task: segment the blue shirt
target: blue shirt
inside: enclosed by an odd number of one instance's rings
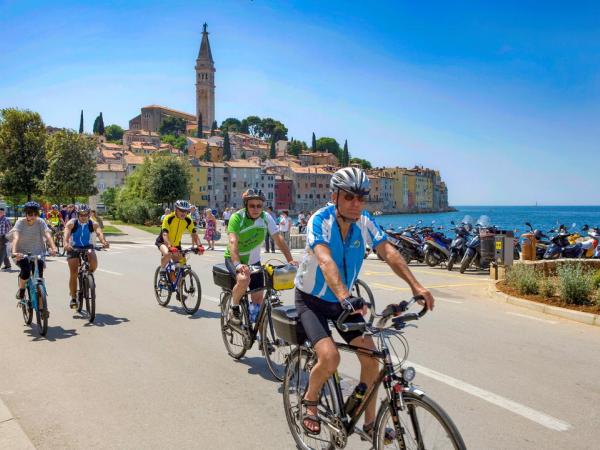
[[[82,225],[78,219],[72,219],[74,225],[72,230],[71,239],[71,243],[74,248],[84,248],[92,245],[93,221],[89,220]]]
[[[345,240],[341,237],[340,228],[337,223],[335,213],[335,205],[329,205],[322,208],[312,215],[307,225],[307,243],[304,255],[296,276],[295,284],[298,289],[328,302],[338,302],[337,298],[327,284],[314,251],[315,246],[321,244],[327,245],[337,266],[341,278],[349,291],[358,277],[364,259],[366,243],[374,250],[379,244],[387,239],[386,234],[373,219],[367,211],[363,211],[358,221],[351,224]]]

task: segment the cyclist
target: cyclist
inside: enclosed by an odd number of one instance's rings
[[[47,224],[49,225],[53,232],[57,232],[61,231],[62,226],[64,226],[64,221],[60,212],[58,209],[58,205],[54,204],[51,208],[47,215],[46,220]]]
[[[106,240],[100,227],[90,219],[90,210],[89,206],[85,204],[81,204],[77,211],[77,218],[70,219],[65,226],[64,234],[65,250],[67,250],[67,257],[70,273],[69,283],[70,299],[69,307],[73,309],[77,307],[76,297],[77,285],[77,276],[80,262],[79,255],[79,251],[86,249],[91,251],[88,257],[90,272],[94,272],[97,269],[98,263],[97,257],[94,251],[93,240],[94,232],[105,249],[110,246]]]
[[[190,203],[185,200],[177,200],[175,203],[175,211],[164,215],[162,222],[161,231],[155,242],[155,244],[161,253],[160,273],[161,277],[165,277],[165,269],[170,259],[177,261],[182,257],[179,253],[181,249],[181,238],[186,229],[191,234],[193,245],[197,247],[201,252],[203,249],[193,221],[189,214],[191,207]]]
[[[333,201],[313,214],[307,224],[307,246],[296,277],[295,305],[301,322],[318,356],[318,361],[311,371],[307,391],[302,401],[302,426],[308,434],[320,434],[321,424],[317,409],[320,390],[328,378],[333,375],[339,364],[340,357],[328,325],[328,319],[334,322],[345,309],[354,312],[346,322],[364,322],[362,315],[368,311],[362,299],[350,296],[351,289],[359,274],[364,256],[366,244],[377,251],[397,275],[409,284],[414,295],[422,295],[428,308],[433,309],[434,300],[430,292],[417,281],[400,255],[386,239],[386,235],[363,207],[370,190],[370,183],[366,174],[361,169],[346,167],[335,172],[330,181]],[[375,380],[379,371],[379,362],[369,356],[358,354],[361,367],[360,381],[370,387]],[[337,330],[346,342],[352,345],[372,349],[376,348],[372,339],[358,331],[342,332]],[[364,431],[371,435],[374,426],[376,402],[375,395],[366,408]]]
[[[18,284],[19,288],[16,296],[17,300],[22,301],[25,294],[26,283],[31,275],[31,266],[29,261],[22,257],[27,254],[38,255],[44,255],[45,251],[44,238],[50,247],[50,254],[54,256],[57,250],[49,230],[44,220],[39,217],[40,205],[36,202],[30,201],[24,204],[25,217],[18,220],[13,228],[14,232],[13,243],[13,257],[17,260],[17,264],[20,268],[20,272],[18,278]],[[45,265],[44,261],[37,260],[39,276],[43,278],[43,272]]]
[[[289,263],[297,266],[286,243],[281,235],[273,218],[263,210],[265,196],[261,190],[249,189],[242,194],[244,207],[231,215],[227,228],[229,239],[224,256],[226,265],[231,275],[236,278],[236,283],[233,288],[232,295],[231,310],[229,314],[229,319],[232,324],[239,325],[241,321],[240,301],[250,284],[250,265],[260,265],[260,255],[261,247],[267,234],[271,235]],[[254,305],[261,305],[263,300],[263,293],[259,291],[252,294],[251,298]],[[257,288],[261,286],[252,286]]]

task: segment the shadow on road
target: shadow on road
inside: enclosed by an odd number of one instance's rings
[[[41,341],[45,340],[53,342],[57,340],[65,339],[73,337],[78,334],[75,329],[69,330],[64,329],[60,326],[49,326],[46,336],[40,336],[40,335],[36,326],[32,324],[33,328],[28,328],[22,332],[26,334],[30,337],[32,337],[32,341]]]
[[[116,317],[109,314],[96,314],[94,322],[90,323],[89,322],[84,324],[85,327],[96,326],[100,327],[107,326],[118,325],[124,323],[129,322],[129,319],[124,317]],[[73,318],[88,320],[87,315],[78,315]]]
[[[269,370],[266,364],[264,357],[246,357],[235,361],[236,363],[243,364],[248,366],[248,374],[255,375],[260,375],[264,380],[270,381],[277,382]]]
[[[220,318],[220,313],[218,312],[207,311],[202,309],[200,309],[193,315],[188,314],[185,309],[181,306],[169,305],[165,307],[172,312],[181,315],[188,316],[189,319],[194,320],[204,318],[209,318],[213,319],[216,318]]]

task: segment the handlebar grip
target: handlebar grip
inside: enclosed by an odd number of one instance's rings
[[[340,328],[340,330],[344,332],[353,331],[364,331],[366,328],[367,324],[365,323],[350,323],[348,324],[341,324],[339,328]]]
[[[344,310],[341,315],[340,315],[336,321],[336,323],[337,327],[341,329],[343,331],[347,331],[343,328],[347,325],[344,325],[345,320],[348,318],[351,312],[352,311]]]

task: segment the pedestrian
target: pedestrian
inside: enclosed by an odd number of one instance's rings
[[[227,207],[224,211],[223,213],[224,227],[226,231],[227,229],[230,218],[232,214],[232,208]]]
[[[192,205],[190,211],[190,215],[196,226],[197,227],[201,226],[200,225],[200,214],[197,210],[196,206]]]
[[[270,234],[266,232],[265,243],[265,248],[266,246],[265,252],[268,253],[270,252],[275,253],[275,246],[274,241]],[[276,221],[276,217],[272,207],[268,206],[266,209],[267,214],[269,214],[273,219],[275,223]]]
[[[301,235],[303,232],[306,224],[306,220],[305,222],[306,217],[303,211],[301,211],[298,216],[298,231]]]
[[[4,208],[0,208],[0,262],[4,264],[3,270],[11,270],[11,264],[10,260],[8,256],[8,239],[6,236],[12,228],[12,225],[8,217],[6,217]]]
[[[215,250],[214,245],[214,241],[216,229],[217,222],[216,218],[211,210],[207,208],[206,213],[206,229],[204,237],[208,244],[208,250]]]
[[[291,220],[288,216],[288,210],[283,210],[280,216],[279,221],[279,230],[282,234],[288,248],[290,244],[290,238]]]
[[[73,204],[69,204],[67,207],[67,217],[65,221],[66,222],[68,222],[70,220],[78,217],[77,214],[77,209],[75,205]]]
[[[169,215],[171,211],[170,210],[169,208],[165,208],[164,211],[164,213],[160,218],[161,225],[163,221],[165,217],[165,216]]]
[[[97,215],[96,210],[91,210],[90,213],[90,219],[94,222],[98,224],[101,229],[105,228],[104,227],[103,224],[103,220],[98,216]]]

